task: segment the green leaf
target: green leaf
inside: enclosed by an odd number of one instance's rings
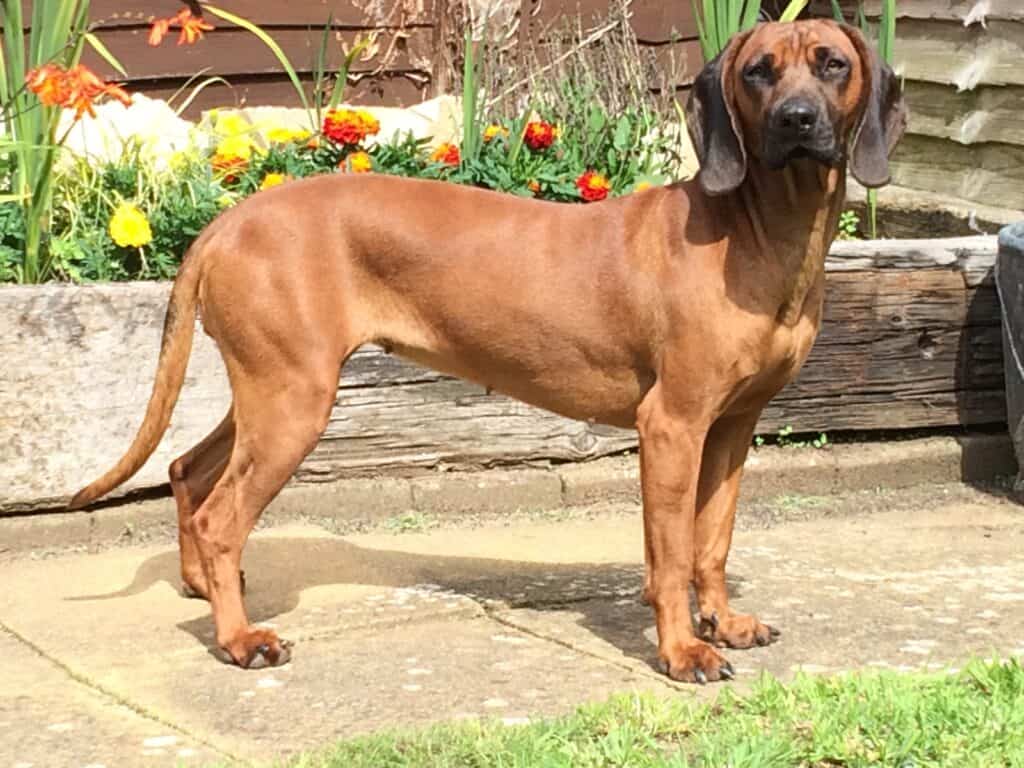
[[[613,139],[613,145],[616,150],[623,152],[631,148],[632,129],[631,122],[627,117],[623,116],[617,122]]]
[[[204,10],[209,12],[216,16],[244,29],[255,35],[275,56],[285,70],[303,107],[313,120],[311,108],[303,87],[294,67],[278,43],[265,31],[251,22],[237,15],[213,5],[205,5]],[[319,126],[313,125],[315,131]]]
[[[91,32],[86,32],[84,36],[86,40],[101,57],[114,69],[123,77],[128,77],[126,70],[117,58],[113,55],[102,41]]]
[[[791,22],[796,20],[799,15],[807,5],[810,0],[792,0],[783,12],[779,19],[780,22]]]

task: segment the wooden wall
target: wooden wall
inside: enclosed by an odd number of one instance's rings
[[[218,0],[217,5],[259,24],[276,39],[306,82],[311,80],[324,29],[330,16],[332,25],[329,65],[337,66],[343,55],[343,46],[374,30],[378,33],[376,54],[354,66],[350,100],[360,103],[405,107],[450,89],[449,71],[463,34],[458,21],[462,0]],[[130,88],[164,99],[175,93],[197,72],[224,78],[230,84],[209,86],[195,101],[191,113],[214,106],[298,106],[298,99],[280,63],[258,38],[209,15],[218,28],[197,45],[177,47],[174,37],[155,50],[146,43],[151,18],[172,15],[180,7],[176,0],[92,0],[92,15],[100,37],[127,67]],[[691,7],[688,1],[632,0],[633,27],[644,46],[662,54],[674,46],[676,55],[687,60],[687,74],[694,75],[702,64]],[[608,14],[612,0],[499,0],[508,4],[512,24],[525,19],[520,40],[567,14],[582,13],[586,19]],[[93,53],[86,54],[90,64],[111,78],[117,75]]]
[[[1024,209],[1024,3],[1019,0],[897,0],[898,14],[894,60],[896,70],[905,78],[906,97],[910,108],[909,129],[894,158],[894,185],[956,201],[1006,210],[1009,215]],[[878,19],[880,0],[866,0],[865,9],[870,20]],[[815,10],[827,14],[829,2],[817,2]],[[857,3],[844,0],[843,8],[852,13]]]

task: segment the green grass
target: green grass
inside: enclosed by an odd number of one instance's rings
[[[973,662],[958,674],[857,673],[831,677],[799,676],[788,686],[764,675],[748,696],[738,696],[725,686],[715,703],[700,705],[684,695],[665,698],[621,696],[606,703],[584,707],[566,718],[510,728],[499,723],[468,722],[421,731],[384,733],[342,743],[318,753],[305,755],[287,764],[291,768],[411,768],[415,766],[491,768],[587,768],[592,766],[758,768],[865,766],[985,768],[1024,766],[1024,669],[1017,660],[1006,662]]]

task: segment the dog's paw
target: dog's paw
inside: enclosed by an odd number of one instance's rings
[[[234,664],[245,669],[258,669],[281,666],[289,662],[293,645],[290,641],[279,638],[273,630],[249,628],[237,639],[220,647],[218,655],[224,662]]]
[[[697,640],[684,644],[680,644],[668,649],[664,649],[659,652],[662,671],[676,681],[701,684],[732,679],[735,675],[733,668],[729,662],[707,643]]]
[[[753,615],[733,614],[720,619],[715,612],[707,617],[701,617],[697,633],[701,638],[718,647],[727,647],[735,649],[746,649],[757,646],[766,646],[776,641],[782,633],[775,628],[762,623]]]

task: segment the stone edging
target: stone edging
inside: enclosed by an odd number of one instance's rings
[[[333,519],[342,522],[380,522],[407,512],[456,518],[465,515],[534,512],[606,502],[639,503],[639,473],[636,455],[545,468],[436,473],[409,478],[350,479],[316,485],[305,484],[286,487],[265,515],[270,524],[300,517]],[[877,443],[841,444],[822,451],[809,448],[763,448],[750,453],[741,493],[744,500],[768,500],[784,495],[801,494],[819,496],[876,488],[895,489],[927,484],[988,481],[1017,472],[1011,444],[1007,435],[968,435]],[[172,529],[176,515],[170,497],[120,504],[90,512],[44,514],[0,519],[0,553],[67,547],[103,547],[150,530]]]

